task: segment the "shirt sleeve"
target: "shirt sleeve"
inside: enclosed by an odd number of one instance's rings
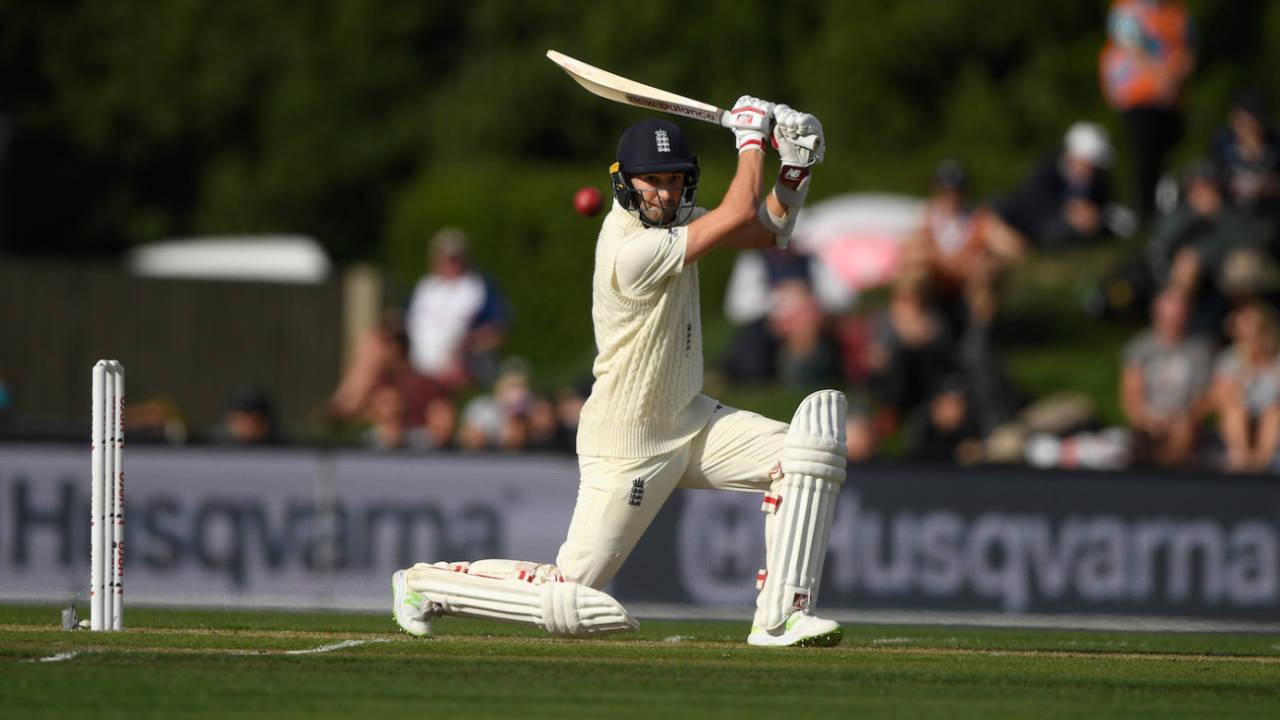
[[[666,229],[651,228],[638,232],[624,243],[615,257],[614,273],[618,289],[625,295],[639,297],[652,293],[667,278],[677,275],[683,268],[686,249],[687,226]]]

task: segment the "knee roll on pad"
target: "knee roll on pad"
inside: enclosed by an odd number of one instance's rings
[[[822,390],[809,395],[799,405],[790,424],[785,440],[781,467],[784,475],[807,475],[838,483],[844,483],[846,463],[846,430],[847,402],[843,393],[833,390]]]
[[[552,635],[564,637],[589,637],[603,634],[636,630],[638,625],[612,596],[576,583],[551,582],[541,585],[542,625]]]

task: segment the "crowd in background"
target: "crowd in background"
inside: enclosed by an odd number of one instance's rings
[[[1181,2],[1115,0],[1098,69],[1104,96],[1119,115],[1132,176],[1133,211],[1115,201],[1110,175],[1116,158],[1112,140],[1100,123],[1074,121],[1021,183],[981,202],[973,196],[968,170],[954,158],[939,161],[922,211],[878,302],[865,302],[816,257],[781,249],[738,253],[723,304],[734,334],[724,355],[706,362],[733,384],[772,383],[798,390],[829,386],[846,388],[851,400],[847,431],[849,460],[862,462],[885,454],[943,462],[1026,462],[1040,466],[1122,467],[1134,463],[1258,472],[1280,469],[1280,326],[1273,301],[1280,248],[1280,144],[1264,93],[1246,88],[1237,94],[1202,158],[1183,170],[1169,168],[1166,160],[1181,138],[1181,87],[1196,62],[1193,24]],[[448,227],[429,241],[429,268],[403,307],[387,312],[377,328],[361,339],[327,406],[328,418],[358,427],[357,443],[380,450],[533,451],[573,452],[578,415],[591,383],[546,391],[519,358],[503,358],[502,343],[511,317],[497,283],[470,263],[463,231]],[[1137,319],[1148,325],[1123,348],[1117,393],[1126,426],[1100,428],[1088,401],[1068,393],[1030,399],[1009,378],[993,328],[1000,322],[1001,279],[1028,256],[1139,233],[1147,238],[1140,252],[1120,264],[1101,284],[1089,310]],[[225,425],[210,437],[221,442],[278,442],[268,396],[247,386],[232,393]]]
[[[429,243],[429,271],[416,285],[406,306],[386,313],[377,329],[361,339],[352,360],[328,404],[330,418],[364,424],[360,442],[367,447],[383,450],[558,451],[573,453],[577,421],[586,390],[566,386],[552,396],[536,391],[527,365],[518,358],[498,359],[510,316],[498,284],[470,264],[466,236],[454,227],[439,231]]]

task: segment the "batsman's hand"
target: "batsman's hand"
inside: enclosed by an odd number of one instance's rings
[[[806,167],[822,162],[825,152],[825,139],[822,126],[819,120],[811,114],[794,110],[788,106],[779,104],[773,108],[775,122],[773,133],[773,144],[778,149],[783,165],[791,165]]]
[[[781,104],[774,107],[775,123],[772,136],[774,146],[778,149],[781,165],[774,194],[786,207],[797,209],[803,205],[810,181],[809,169],[812,165],[822,162],[825,152],[825,138],[821,124],[815,116],[801,112]]]
[[[774,117],[774,104],[748,95],[743,95],[738,99],[730,113],[729,128],[735,133],[735,143],[739,153],[752,149],[765,150],[765,145]]]

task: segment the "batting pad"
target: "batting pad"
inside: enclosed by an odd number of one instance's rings
[[[776,628],[795,611],[807,612],[816,602],[838,492],[846,476],[845,425],[847,406],[844,394],[831,389],[810,394],[799,405],[785,437],[780,479],[775,480],[761,508],[772,515],[766,519],[766,568],[758,576],[759,594],[755,624],[764,629]]]
[[[462,569],[443,568],[419,563],[406,572],[407,586],[441,607],[443,614],[538,626],[555,636],[586,637],[638,630],[639,625],[615,599],[603,592],[574,583],[553,581],[536,583],[524,580],[484,576]]]

